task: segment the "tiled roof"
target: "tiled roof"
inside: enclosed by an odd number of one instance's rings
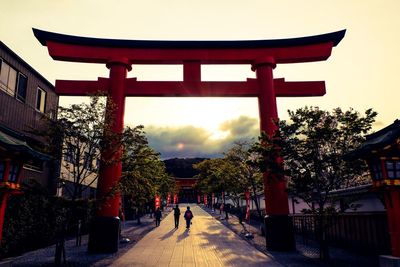
[[[369,154],[373,151],[381,149],[396,142],[396,140],[400,138],[400,120],[395,120],[392,124],[372,134],[366,136],[366,141],[357,149],[351,152],[345,156],[346,159],[350,159],[359,158]]]
[[[13,133],[12,130],[7,129],[3,128],[0,128],[0,147],[2,147],[12,152],[22,153],[23,154],[31,157],[38,158],[42,160],[49,160],[51,157],[47,155],[35,150],[29,146],[23,138],[16,133]]]

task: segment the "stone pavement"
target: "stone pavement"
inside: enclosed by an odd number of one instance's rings
[[[119,250],[117,253],[109,254],[91,254],[87,253],[88,236],[86,235],[82,237],[82,246],[76,246],[75,239],[67,240],[65,244],[66,252],[66,263],[61,265],[64,266],[82,267],[91,266],[109,266],[115,258],[124,253],[134,246],[138,240],[139,240],[149,232],[153,230],[155,225],[154,218],[150,218],[146,215],[141,218],[141,223],[139,226],[136,221],[129,221],[122,223],[122,237],[127,237],[132,241],[129,243],[120,243]],[[16,257],[3,260],[0,262],[0,266],[27,267],[50,266],[54,266],[55,245],[53,245],[48,247],[28,252],[22,255]]]
[[[246,239],[242,233],[243,229],[236,217],[231,215],[229,220],[221,220],[219,213],[214,213],[209,209],[195,205],[191,205],[194,213],[193,225],[189,231],[185,231],[185,223],[182,217],[179,229],[175,230],[172,213],[165,212],[160,227],[155,228],[154,219],[143,215],[141,225],[137,225],[136,221],[128,221],[122,224],[122,236],[131,238],[132,242],[127,244],[121,244],[118,252],[114,254],[87,254],[87,236],[83,237],[81,246],[75,246],[75,240],[70,240],[66,242],[67,263],[61,265],[78,267],[85,266],[169,266],[280,266],[300,267],[355,266],[377,266],[377,261],[368,257],[352,255],[348,252],[331,248],[332,259],[326,263],[320,262],[313,251],[315,247],[297,242],[297,251],[289,252],[275,252],[267,251],[265,247],[265,237],[260,236],[257,228],[247,225],[248,229],[254,234],[254,239]],[[55,249],[54,245],[38,250],[29,252],[17,257],[0,261],[0,266],[19,266],[23,267],[54,266],[54,255]],[[182,215],[186,208],[185,204],[180,204]]]
[[[185,222],[181,214],[180,228],[174,229],[174,221],[172,212],[162,220],[160,227],[150,232],[133,247],[123,255],[115,259],[111,266],[201,266],[283,266],[266,255],[257,250],[203,210],[198,205],[190,205],[194,215],[193,223],[189,231],[185,229]],[[181,205],[180,207],[183,214],[187,206]]]
[[[301,267],[305,266],[310,267],[351,267],[355,266],[372,267],[378,266],[378,257],[375,255],[361,255],[353,253],[349,251],[333,247],[329,248],[331,259],[326,262],[319,261],[319,247],[317,243],[310,241],[304,242],[300,236],[296,236],[296,251],[285,252],[269,251],[266,248],[266,241],[265,236],[261,236],[261,232],[257,223],[251,225],[244,223],[246,228],[254,235],[254,239],[249,239],[245,238],[245,233],[242,225],[240,225],[237,217],[229,213],[229,220],[225,220],[225,214],[220,215],[219,211],[213,212],[210,208],[203,207],[208,213],[238,235],[240,236],[250,244],[257,249],[283,265],[293,267]]]

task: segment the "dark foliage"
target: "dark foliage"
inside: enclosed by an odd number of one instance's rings
[[[5,218],[3,233],[3,238],[0,250],[0,257],[4,258],[21,254],[28,251],[44,247],[55,243],[55,242],[62,232],[65,222],[69,219],[76,222],[82,219],[82,228],[83,232],[87,232],[89,222],[93,208],[93,203],[86,200],[72,202],[68,200],[49,195],[45,189],[35,182],[31,182],[28,184],[24,185],[24,193],[20,195],[14,195],[9,198]],[[77,224],[69,224],[67,231],[68,236],[72,237],[76,232]],[[73,204],[75,207],[75,214],[69,214],[68,212]]]
[[[171,159],[165,160],[164,161],[166,168],[167,173],[171,175],[172,176],[182,178],[189,178],[193,177],[199,173],[199,171],[198,171],[193,168],[193,164],[196,164],[206,159],[207,158],[175,158]]]

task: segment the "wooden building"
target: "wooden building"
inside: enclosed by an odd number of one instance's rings
[[[44,186],[49,188],[55,189],[55,180],[58,176],[57,171],[57,166],[51,164],[51,155],[45,155],[38,150],[44,140],[31,132],[35,129],[41,129],[43,126],[43,116],[47,116],[55,119],[58,102],[58,97],[54,91],[54,86],[26,62],[2,42],[0,40],[0,199],[1,203],[0,216],[0,230],[1,232],[8,195],[18,192],[22,182],[32,179]]]

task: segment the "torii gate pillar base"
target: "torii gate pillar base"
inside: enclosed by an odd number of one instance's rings
[[[266,244],[267,249],[273,251],[293,251],[296,249],[294,235],[292,218],[287,215],[268,215],[264,217],[265,222],[265,226]]]
[[[120,217],[94,217],[91,223],[89,235],[88,248],[88,252],[92,254],[110,253],[114,253],[118,251],[120,231]]]

